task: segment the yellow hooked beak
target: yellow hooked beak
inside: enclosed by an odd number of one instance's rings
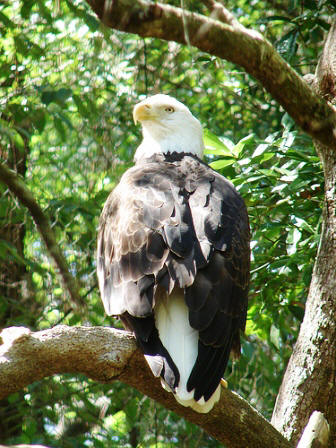
[[[152,106],[145,102],[141,102],[135,106],[133,110],[133,115],[134,123],[136,124],[145,120],[153,119],[155,115]]]

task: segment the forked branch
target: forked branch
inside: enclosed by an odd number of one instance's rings
[[[71,273],[67,262],[62,251],[59,246],[56,240],[55,234],[51,226],[48,218],[39,205],[31,192],[26,185],[24,181],[16,172],[12,170],[4,163],[0,163],[0,182],[6,185],[9,189],[17,198],[22,205],[27,207],[47,248],[49,254],[57,267],[64,286],[67,290],[72,300],[73,306],[77,307],[82,304],[79,292],[79,286],[77,281]]]

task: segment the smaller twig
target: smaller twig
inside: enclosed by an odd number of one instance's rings
[[[301,438],[296,448],[324,448],[328,446],[329,436],[329,425],[327,421],[322,413],[318,411],[314,411],[311,416],[308,423],[305,428]]]
[[[7,185],[10,191],[17,197],[21,204],[28,208],[33,218],[39,232],[46,246],[50,256],[54,261],[60,274],[62,281],[70,296],[75,307],[83,306],[83,304],[79,292],[79,286],[76,279],[71,274],[66,260],[56,240],[55,234],[51,226],[48,218],[36,201],[33,195],[19,175],[8,167],[5,163],[0,163],[0,181]]]
[[[202,0],[202,1],[206,7],[210,10],[212,19],[221,21],[223,23],[230,25],[234,27],[238,27],[242,26],[239,23],[230,11],[225,8],[222,4],[214,0]]]

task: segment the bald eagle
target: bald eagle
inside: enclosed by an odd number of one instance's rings
[[[97,254],[97,271],[101,295],[107,315],[119,315],[125,327],[133,332],[154,375],[160,377],[163,387],[172,393],[180,404],[191,407],[198,412],[209,412],[220,397],[220,382],[226,368],[231,350],[239,356],[240,350],[240,332],[245,329],[249,275],[249,226],[246,208],[240,195],[229,181],[201,161],[204,147],[201,124],[181,102],[167,95],[158,94],[142,101],[134,107],[133,120],[142,124],[143,140],[134,155],[135,166],[126,171],[118,184],[108,197],[100,218]]]

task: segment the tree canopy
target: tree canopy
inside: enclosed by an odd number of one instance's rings
[[[174,96],[187,105],[204,126],[206,161],[235,184],[247,204],[252,232],[252,275],[247,326],[240,360],[231,362],[225,376],[230,387],[270,420],[285,369],[300,329],[321,234],[324,181],[323,169],[311,137],[298,126],[296,117],[284,110],[267,87],[240,66],[204,51],[191,45],[186,27],[185,44],[121,32],[104,25],[85,1],[26,1],[0,2],[0,162],[17,173],[31,193],[36,216],[18,194],[13,194],[3,176],[0,181],[0,327],[25,326],[37,332],[58,325],[108,326],[121,327],[117,320],[105,316],[97,285],[95,259],[96,233],[99,216],[107,196],[125,170],[132,165],[133,154],[141,138],[140,130],[132,123],[132,108],[139,99],[159,92]],[[183,419],[124,383],[102,384],[84,376],[66,374],[49,377],[16,392],[0,402],[0,444],[37,443],[50,446],[141,447],[217,447],[221,444],[197,426]],[[300,77],[314,72],[330,24],[329,17],[336,12],[335,1],[229,1],[225,4],[240,24],[265,36]],[[209,17],[213,1],[186,2],[185,9]],[[169,1],[170,5],[181,6],[180,1]]]

